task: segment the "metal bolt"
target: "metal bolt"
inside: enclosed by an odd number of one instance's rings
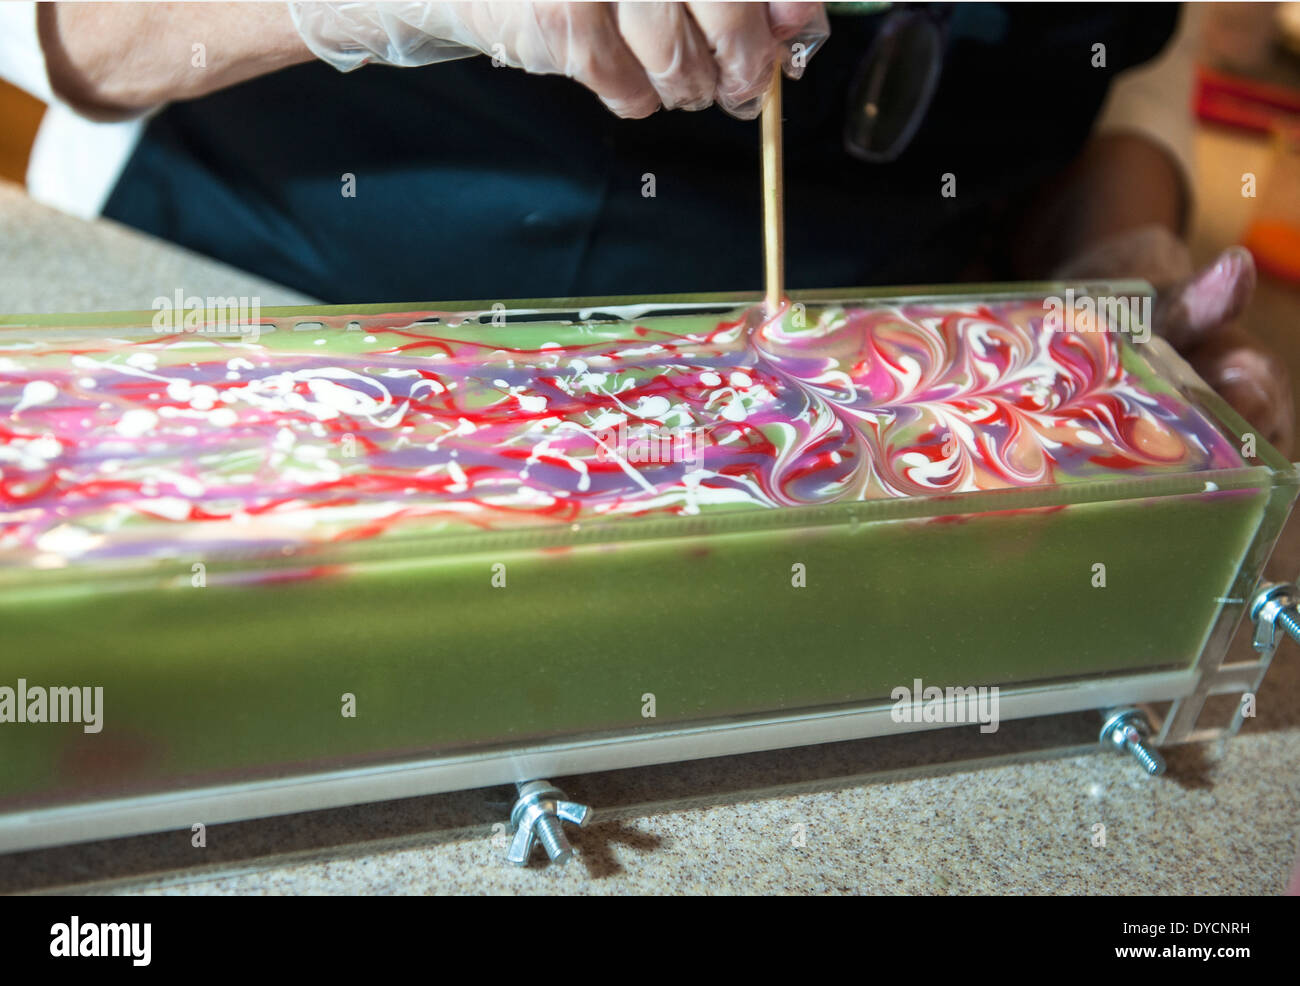
[[[563,831],[562,821],[567,821],[580,827],[584,826],[591,810],[586,806],[565,800],[565,794],[547,781],[537,780],[516,785],[519,796],[511,812],[511,821],[516,833],[506,857],[513,863],[523,866],[527,863],[535,840],[541,843],[551,861],[564,865],[571,857],[573,851]]]
[[[1251,602],[1250,617],[1255,626],[1254,646],[1257,651],[1270,655],[1277,647],[1276,629],[1280,626],[1295,642],[1300,643],[1300,592],[1294,584],[1266,584]]]
[[[1124,707],[1109,713],[1101,730],[1100,741],[1103,746],[1113,748],[1118,752],[1131,754],[1140,763],[1147,774],[1157,776],[1164,773],[1166,765],[1159,753],[1144,742],[1151,732],[1145,716],[1140,710],[1132,707]]]

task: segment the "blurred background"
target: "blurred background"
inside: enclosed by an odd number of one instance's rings
[[[1197,83],[1194,89],[1196,181],[1196,209],[1189,239],[1195,262],[1206,262],[1227,245],[1240,242],[1252,250],[1261,274],[1258,292],[1246,315],[1246,328],[1265,340],[1286,361],[1294,387],[1300,379],[1300,206],[1300,3],[1206,3],[1202,21]],[[1243,178],[1247,173],[1257,176],[1256,198],[1243,195]]]

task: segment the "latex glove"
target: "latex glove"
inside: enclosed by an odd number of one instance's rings
[[[1092,247],[1057,270],[1054,275],[1063,279],[1134,277],[1147,279],[1157,290],[1152,327],[1184,356],[1200,376],[1282,453],[1289,456],[1294,436],[1294,405],[1289,375],[1283,363],[1266,347],[1242,328],[1238,320],[1251,300],[1256,284],[1256,271],[1251,253],[1240,246],[1229,247],[1200,271],[1194,271],[1187,246],[1164,227],[1154,226],[1123,233]]]
[[[539,3],[481,0],[477,2],[289,3],[299,33],[316,56],[345,72],[369,63],[414,67],[484,53],[499,63],[537,74],[562,74],[590,88],[618,116],[634,118],[646,117],[660,107],[702,109],[716,102],[731,115],[750,120],[760,112],[774,62],[780,60],[790,78],[800,77],[807,59],[829,37],[829,24],[822,3]]]

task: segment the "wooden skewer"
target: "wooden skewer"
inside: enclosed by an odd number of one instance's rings
[[[762,114],[761,127],[765,278],[765,303],[768,315],[774,315],[779,309],[784,293],[783,163],[782,156],[782,102],[781,98],[782,70],[779,60],[773,67],[773,78]]]

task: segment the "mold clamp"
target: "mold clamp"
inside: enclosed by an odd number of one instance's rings
[[[1197,693],[1178,701],[1159,730],[1154,729],[1144,711],[1133,706],[1104,710],[1099,742],[1103,748],[1131,755],[1150,776],[1164,774],[1165,762],[1154,746],[1153,736],[1186,740],[1222,738],[1236,734],[1243,722],[1243,705],[1238,703],[1232,722],[1226,729],[1195,731],[1174,728],[1179,719],[1195,720],[1207,695],[1235,692],[1257,693],[1283,633],[1300,645],[1300,589],[1293,583],[1264,583],[1259,586],[1247,610],[1253,629],[1253,646],[1260,658],[1255,662],[1217,667],[1207,674]],[[1179,716],[1182,703],[1191,703],[1189,715]]]
[[[565,800],[565,794],[548,781],[536,780],[517,784],[518,797],[511,812],[511,823],[515,830],[515,835],[507,854],[508,861],[522,866],[527,864],[535,841],[541,843],[551,862],[566,864],[572,855],[572,849],[563,831],[562,820],[584,827],[591,812],[587,806]]]

